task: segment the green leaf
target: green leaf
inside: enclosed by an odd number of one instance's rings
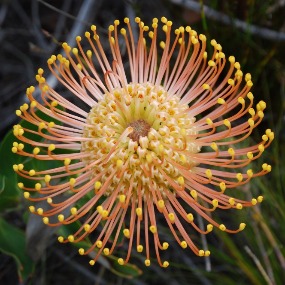
[[[2,218],[0,218],[0,250],[6,254],[12,256],[15,260],[17,265],[19,278],[24,280],[30,276],[33,273],[35,264],[33,262],[26,252],[26,243],[25,236],[24,232],[8,223]]]
[[[113,263],[110,270],[117,275],[125,278],[130,279],[137,277],[142,274],[142,270],[135,265],[133,264],[127,263],[129,264],[123,265],[124,266],[118,264],[117,259],[113,261]]]
[[[0,174],[0,195],[2,193],[5,187],[5,181],[6,177],[5,176]]]
[[[0,180],[1,185],[1,189],[4,189],[0,193],[0,210],[14,207],[18,204],[20,197],[20,192],[17,186],[17,176],[13,169],[13,164],[17,164],[21,162],[21,157],[11,152],[12,145],[14,141],[16,141],[12,131],[10,131],[5,137],[0,146],[0,157],[1,165],[0,172],[1,182]]]
[[[22,192],[17,185],[18,180],[18,176],[13,169],[13,165],[16,164],[25,163],[25,168],[29,168],[42,169],[46,167],[52,168],[61,165],[59,161],[50,161],[44,162],[34,159],[28,157],[24,157],[14,153],[11,150],[14,142],[21,143],[14,135],[12,130],[7,133],[0,145],[0,159],[1,163],[0,172],[0,211],[7,209],[16,207],[19,203]],[[53,121],[57,124],[61,124],[61,122],[57,121],[38,110],[35,114],[44,121]],[[24,128],[32,130],[37,131],[38,127],[27,121],[23,120],[18,123]],[[33,141],[38,142],[44,140],[41,136],[31,133],[25,132],[24,136]],[[21,182],[23,182],[26,186],[30,187],[34,187],[34,182],[27,179],[20,178]],[[25,143],[25,151],[32,152],[33,146]],[[63,109],[62,106],[58,108]]]
[[[117,261],[118,259],[119,258],[113,255],[109,255],[107,256],[101,255],[97,262],[99,263],[103,266],[108,269],[113,273],[119,276],[126,278],[131,279],[138,276],[142,274],[142,270],[140,269],[135,265],[129,263],[123,266],[119,265]],[[69,225],[64,225],[59,228],[59,234],[65,237],[66,237],[71,234],[73,234],[78,230],[80,226],[80,222],[76,222]],[[92,246],[92,245],[91,241],[87,238],[77,243],[72,243],[73,246],[77,248],[83,248],[86,250]],[[89,254],[92,259],[94,256],[94,252],[92,252]],[[93,250],[97,252],[97,247]]]

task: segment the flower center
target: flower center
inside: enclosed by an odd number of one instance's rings
[[[142,119],[140,119],[133,122],[128,125],[129,126],[133,128],[133,132],[127,136],[129,137],[129,138],[136,142],[139,142],[140,137],[146,137],[150,129],[150,125],[144,120]]]
[[[119,194],[130,189],[135,197],[140,195],[144,198],[148,195],[159,192],[163,197],[167,198],[165,192],[169,190],[173,193],[182,187],[183,180],[183,173],[190,170],[197,164],[188,153],[195,154],[201,150],[195,142],[197,132],[193,124],[196,120],[187,113],[188,105],[182,104],[177,96],[168,94],[163,87],[145,83],[136,84],[132,83],[123,88],[117,88],[111,92],[104,95],[102,100],[97,103],[91,110],[86,121],[86,126],[83,131],[83,137],[87,139],[82,143],[82,152],[86,154],[83,160],[93,174],[92,177],[98,181],[97,185],[104,185],[105,195],[109,195],[115,191]]]

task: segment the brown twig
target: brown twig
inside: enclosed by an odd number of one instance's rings
[[[267,274],[261,263],[257,257],[255,255],[250,249],[248,246],[244,246],[245,251],[248,253],[248,254],[253,260],[260,272],[266,281],[268,285],[274,285]]]

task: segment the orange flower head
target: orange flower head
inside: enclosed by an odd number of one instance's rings
[[[271,166],[264,163],[260,172],[253,172],[249,165],[260,156],[273,140],[275,134],[268,128],[257,145],[245,143],[255,127],[259,125],[264,116],[265,102],[261,101],[254,107],[253,100],[251,74],[244,74],[233,56],[226,57],[220,44],[211,39],[211,51],[206,52],[207,38],[187,26],[173,30],[172,23],[162,16],[162,32],[165,41],[158,42],[160,28],[158,19],[153,19],[151,27],[145,25],[140,18],[135,18],[138,28],[138,39],[136,40],[128,17],[121,25],[117,19],[108,29],[109,49],[104,51],[95,26],[91,26],[91,32],[85,32],[84,46],[89,45],[90,49],[84,50],[81,37],[76,37],[77,47],[72,49],[67,43],[63,43],[64,55],[52,55],[47,61],[49,70],[57,80],[76,100],[66,98],[48,85],[40,68],[36,77],[41,94],[41,101],[34,97],[35,86],[28,87],[27,94],[30,104],[23,104],[15,113],[30,124],[14,125],[14,134],[17,139],[12,148],[14,153],[40,161],[38,169],[26,169],[23,164],[14,165],[14,169],[24,180],[17,185],[24,190],[24,197],[36,204],[30,206],[30,211],[42,217],[45,224],[52,226],[66,225],[79,221],[81,226],[71,235],[57,238],[61,242],[78,242],[89,236],[95,243],[88,249],[79,248],[79,254],[86,255],[95,250],[96,254],[89,264],[94,265],[101,254],[109,255],[113,253],[118,244],[119,237],[122,232],[128,247],[126,254],[117,259],[121,266],[129,261],[133,248],[145,256],[145,265],[149,267],[152,248],[160,266],[167,267],[170,263],[161,260],[161,252],[170,246],[161,240],[161,224],[167,224],[174,238],[183,249],[190,248],[197,256],[208,256],[210,251],[198,248],[189,236],[193,229],[203,234],[211,232],[214,227],[230,233],[237,233],[246,227],[242,222],[237,229],[229,229],[223,224],[217,223],[210,214],[217,209],[240,209],[254,205],[262,201],[262,195],[247,202],[227,195],[227,190],[242,186],[255,177],[271,172]],[[205,230],[199,228],[194,219],[198,214],[208,223]],[[36,206],[38,201],[46,201],[46,207],[40,208]]]

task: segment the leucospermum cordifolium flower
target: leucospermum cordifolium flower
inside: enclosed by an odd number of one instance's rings
[[[134,18],[138,28],[138,40],[134,39],[133,30],[127,17],[122,24],[117,20],[108,29],[109,48],[104,50],[95,26],[91,25],[91,31],[85,33],[85,38],[76,37],[77,47],[73,48],[66,43],[62,45],[65,55],[52,55],[47,62],[49,70],[62,86],[86,107],[78,107],[75,100],[68,100],[46,83],[41,67],[36,76],[41,94],[41,101],[34,97],[35,86],[28,87],[26,94],[31,104],[23,104],[15,113],[35,128],[27,128],[19,124],[14,126],[14,134],[17,139],[12,148],[12,152],[43,162],[58,162],[59,166],[34,169],[26,169],[23,164],[14,165],[14,170],[26,181],[33,182],[33,188],[20,181],[17,185],[24,190],[24,197],[34,203],[29,208],[32,213],[42,216],[44,223],[51,226],[67,225],[80,220],[81,226],[71,235],[58,237],[59,242],[78,242],[88,237],[94,242],[89,249],[79,248],[79,254],[86,255],[94,250],[96,256],[89,262],[93,266],[101,254],[110,255],[117,248],[122,232],[127,249],[117,260],[120,265],[125,265],[129,260],[133,250],[145,255],[145,264],[149,267],[151,258],[155,256],[160,266],[167,267],[170,263],[161,258],[162,251],[167,249],[169,244],[160,238],[162,230],[167,225],[173,237],[183,249],[190,248],[197,256],[209,256],[211,251],[197,247],[190,237],[194,231],[207,235],[214,228],[231,233],[237,233],[245,228],[244,222],[233,229],[212,219],[212,212],[216,209],[239,209],[252,206],[262,201],[262,196],[246,201],[227,195],[232,190],[249,182],[252,178],[264,175],[271,171],[271,166],[265,163],[257,172],[248,165],[259,158],[275,137],[269,128],[256,145],[247,139],[254,129],[263,120],[266,104],[262,100],[254,106],[254,97],[250,90],[253,85],[250,74],[244,74],[234,56],[226,57],[221,46],[214,40],[210,41],[211,50],[206,51],[207,41],[205,35],[199,34],[188,26],[173,29],[172,22],[163,17],[160,22],[155,18],[150,26],[146,26],[139,18]],[[199,215],[205,220],[206,229],[200,229],[194,220]],[[38,201],[46,201],[46,207],[37,208]],[[36,135],[38,140],[31,140],[28,135]],[[122,50],[127,51],[123,57]]]

